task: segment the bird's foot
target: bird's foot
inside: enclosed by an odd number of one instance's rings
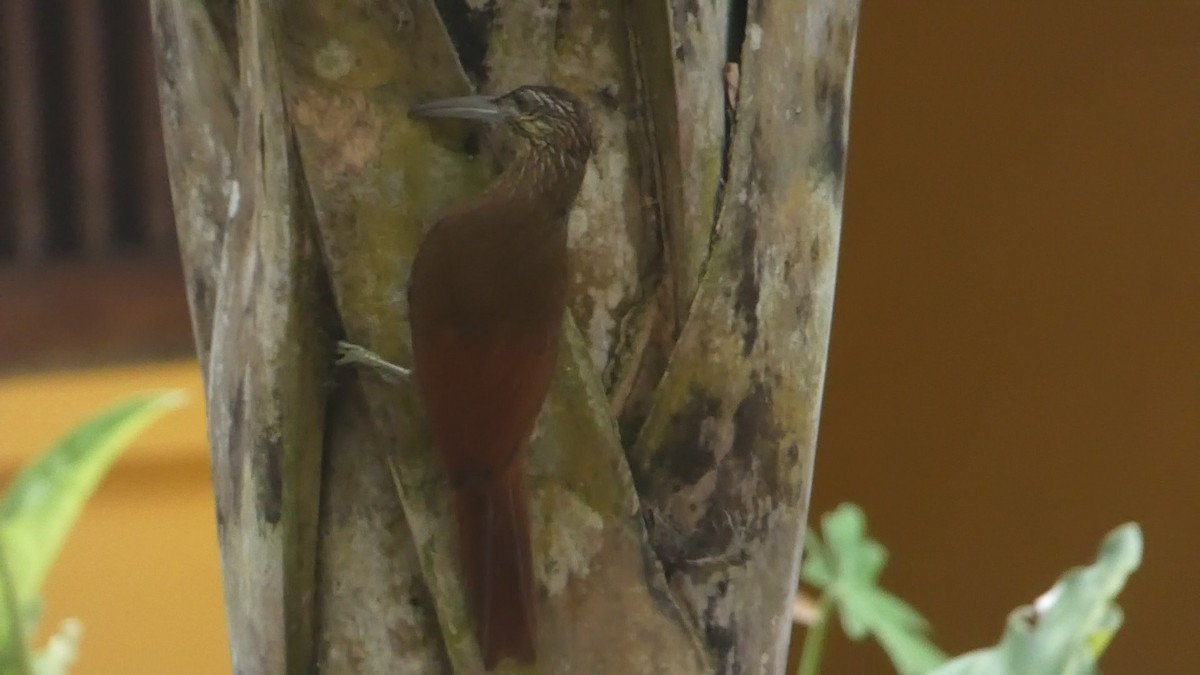
[[[411,371],[388,361],[377,354],[359,345],[344,341],[339,341],[337,347],[338,357],[335,365],[350,365],[364,367],[374,372],[384,379],[393,382],[407,381],[411,376]]]

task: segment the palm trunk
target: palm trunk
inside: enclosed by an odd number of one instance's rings
[[[857,3],[844,0],[504,2],[399,1],[153,1],[164,124],[174,202],[207,399],[230,634],[236,673],[476,672],[480,666],[459,577],[448,495],[426,442],[418,404],[409,388],[333,367],[333,343],[342,336],[402,365],[409,361],[404,289],[422,229],[445,204],[478,190],[492,174],[491,164],[464,152],[474,144],[465,127],[454,138],[407,119],[413,103],[478,90],[499,92],[521,83],[552,83],[571,89],[589,101],[602,139],[571,220],[572,308],[558,375],[529,455],[542,672],[565,672],[571,663],[590,672],[782,672],[790,626],[790,599],[797,579],[828,343],[840,222]]]

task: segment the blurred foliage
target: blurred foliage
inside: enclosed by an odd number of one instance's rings
[[[15,477],[0,503],[0,675],[50,675],[65,672],[75,657],[82,630],[77,622],[67,621],[40,654],[32,652],[27,643],[37,626],[41,612],[40,599],[42,583],[84,506],[117,458],[146,427],[183,403],[183,395],[176,391],[143,395],[120,403],[88,420],[45,453],[36,458]]]
[[[857,505],[844,504],[822,517],[822,537],[811,531],[805,541],[806,557],[801,576],[802,580],[820,591],[822,614],[808,636],[821,635],[834,613],[840,617],[843,630],[852,641],[860,641],[869,636],[877,640],[902,675],[915,675],[928,672],[945,661],[946,657],[928,638],[929,624],[914,608],[896,596],[879,587],[878,580],[887,560],[887,551],[882,545],[866,536],[866,518]],[[819,664],[821,645],[810,645],[807,639],[799,671],[800,675],[814,675]]]
[[[1092,675],[1098,673],[1096,662],[1122,623],[1122,611],[1112,602],[1142,559],[1142,534],[1136,523],[1122,525],[1107,536],[1094,565],[1068,571],[1052,589],[1038,598],[1033,605],[1018,608],[1010,614],[1006,632],[997,646],[974,651],[947,662],[944,654],[928,639],[929,624],[913,607],[877,585],[888,556],[886,548],[866,535],[866,519],[859,506],[844,504],[822,517],[822,536],[810,532],[805,543],[806,555],[800,578],[820,592],[819,615],[807,633],[796,675],[814,675],[819,672],[825,632],[834,614],[840,616],[842,628],[851,641],[876,638],[901,675]]]
[[[1089,675],[1099,673],[1097,661],[1123,622],[1123,612],[1113,601],[1124,586],[1130,574],[1140,566],[1143,547],[1141,529],[1136,523],[1127,523],[1112,531],[1103,542],[1098,557],[1092,565],[1070,570],[1047,592],[1030,605],[1019,607],[1009,615],[1005,633],[996,646],[968,653],[935,670],[933,675],[1004,675],[1010,673],[1069,675]]]

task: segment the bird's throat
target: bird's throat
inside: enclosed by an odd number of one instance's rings
[[[565,217],[578,195],[586,170],[586,161],[548,146],[538,146],[530,144],[515,151],[512,159],[480,198],[489,203],[519,203],[534,205],[559,217]]]

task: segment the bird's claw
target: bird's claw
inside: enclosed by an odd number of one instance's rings
[[[350,365],[362,362],[363,354],[373,354],[359,345],[344,341],[339,341],[337,344],[338,359],[335,361],[336,365]]]
[[[395,381],[405,380],[410,377],[411,371],[388,361],[377,354],[359,345],[345,341],[339,341],[337,345],[338,357],[334,364],[341,366],[349,365],[366,367],[388,380]]]

